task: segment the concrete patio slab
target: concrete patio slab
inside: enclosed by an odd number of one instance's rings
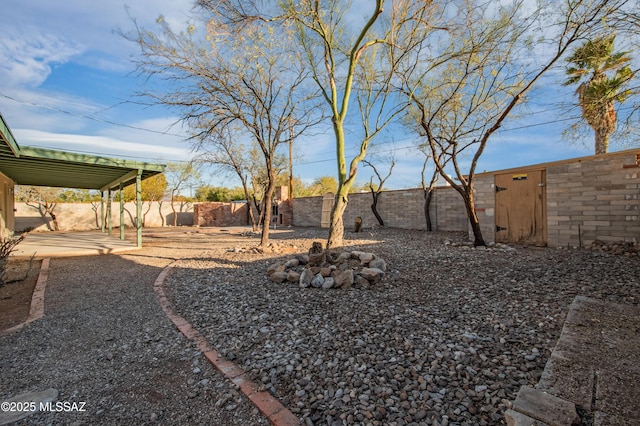
[[[34,255],[38,258],[79,256],[105,254],[110,254],[140,249],[133,242],[125,240],[120,240],[118,237],[97,231],[85,231],[83,232],[53,232],[29,233],[21,243],[16,246],[16,250],[12,253],[11,257],[22,258],[29,258]]]

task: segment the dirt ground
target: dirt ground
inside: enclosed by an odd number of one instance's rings
[[[10,259],[8,264],[7,273],[7,282],[9,282],[0,288],[0,331],[10,328],[26,320],[29,314],[32,295],[37,281],[41,262],[40,260],[34,260],[31,262],[27,259]]]

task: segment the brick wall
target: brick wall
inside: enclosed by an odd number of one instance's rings
[[[426,225],[423,208],[424,204],[423,192],[420,188],[403,190],[383,191],[380,195],[378,202],[378,211],[386,226],[394,228],[415,229],[426,229]],[[467,227],[467,220],[462,199],[456,191],[448,187],[437,187],[432,199],[431,208],[431,218],[435,229],[442,231],[465,231]],[[346,230],[353,229],[356,216],[362,217],[364,229],[378,226],[378,222],[371,210],[372,198],[371,193],[356,193],[349,195],[349,201],[343,217]],[[321,226],[322,204],[322,196],[313,197],[297,198],[293,200],[294,226]]]

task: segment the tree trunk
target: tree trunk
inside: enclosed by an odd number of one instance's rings
[[[601,154],[605,154],[608,152],[609,138],[609,133],[606,129],[596,128],[595,131],[595,155]]]
[[[260,246],[262,247],[266,247],[269,241],[269,230],[271,221],[272,213],[272,206],[273,194],[275,190],[275,176],[272,170],[268,170],[269,176],[266,190],[263,197],[264,201],[263,205],[264,221],[261,237]]]
[[[171,207],[173,215],[173,226],[176,227],[177,227],[177,214],[174,203],[174,199],[173,195],[172,195],[170,203],[171,203]]]
[[[146,225],[146,217],[149,212],[151,209],[152,205],[152,201],[148,201],[148,207],[146,211],[146,212],[143,213],[142,220],[142,227],[144,228]]]
[[[348,203],[347,192],[345,187],[338,188],[333,208],[331,212],[331,219],[329,235],[326,248],[329,249],[343,246],[344,229],[343,214]]]
[[[57,221],[57,217],[55,213],[54,212],[56,205],[55,203],[51,203],[45,202],[45,212],[49,214],[52,220],[53,224],[53,230],[55,231],[59,231],[59,225]]]
[[[430,205],[432,200],[433,190],[432,188],[425,188],[424,191],[424,212],[426,223],[426,230],[429,232],[433,231],[432,223],[430,215]]]
[[[162,212],[162,201],[159,201],[158,204],[158,211],[161,221],[161,226],[164,227],[165,225],[164,216]]]
[[[243,178],[242,180],[242,185],[245,197],[247,201],[248,213],[248,217],[250,221],[252,228],[253,232],[256,232],[258,229],[258,224],[255,218],[255,217],[250,200],[248,188],[245,180]]]
[[[465,188],[463,196],[465,206],[471,227],[474,237],[474,246],[485,246],[486,244],[483,238],[480,226],[475,207],[475,203],[472,190],[471,188]]]
[[[377,205],[380,192],[374,192],[372,188],[371,191],[373,199],[373,203],[371,204],[371,208],[374,215],[378,221],[378,222],[380,226],[384,226],[384,224],[383,220],[377,210]]]

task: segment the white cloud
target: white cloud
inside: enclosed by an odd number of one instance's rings
[[[0,41],[0,78],[3,82],[2,86],[36,87],[43,83],[51,73],[53,65],[67,62],[73,57],[81,53],[84,49],[81,44],[61,38],[52,34],[36,34],[32,35],[24,34],[13,34],[5,31]]]
[[[172,146],[153,145],[103,136],[96,136],[56,133],[27,129],[12,129],[15,136],[20,146],[31,146],[79,152],[95,155],[100,155],[129,157],[140,160],[157,160],[161,159],[180,160],[188,159],[188,152],[178,145]]]

